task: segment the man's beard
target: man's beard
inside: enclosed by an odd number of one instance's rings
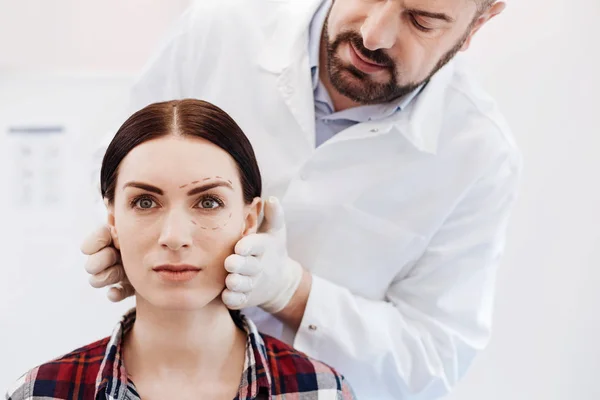
[[[376,104],[385,103],[401,97],[413,91],[427,81],[454,57],[461,48],[468,37],[470,30],[457,42],[455,46],[443,55],[430,73],[423,80],[403,85],[398,84],[399,79],[397,66],[388,54],[382,49],[372,51],[364,47],[362,37],[359,33],[352,31],[345,32],[339,35],[332,44],[329,40],[327,29],[327,22],[324,23],[322,44],[327,47],[327,71],[333,87],[341,94],[353,101],[362,104]],[[356,51],[360,53],[363,57],[387,68],[391,76],[387,83],[374,82],[369,76],[352,65],[347,65],[337,56],[336,52],[343,43],[352,44]],[[354,79],[361,83],[351,82],[348,74],[352,75]]]

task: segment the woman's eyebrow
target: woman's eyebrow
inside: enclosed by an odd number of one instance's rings
[[[190,196],[218,187],[226,187],[233,190],[233,188],[232,184],[228,181],[227,181],[217,180],[219,181],[215,181],[198,186],[192,189],[187,192],[187,195]]]
[[[145,183],[133,181],[131,181],[123,185],[123,189],[130,187],[138,188],[144,190],[155,193],[159,195],[163,195],[163,191],[160,189],[154,186]]]
[[[233,190],[233,187],[230,181],[220,180],[217,181],[209,182],[191,189],[187,193],[187,195],[190,196],[212,189],[216,187],[227,187]],[[159,195],[163,195],[165,193],[161,189],[152,185],[143,182],[131,181],[123,185],[123,189],[128,187],[132,187],[148,191]],[[189,185],[184,185],[182,188]]]

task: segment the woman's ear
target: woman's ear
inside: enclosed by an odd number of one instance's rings
[[[258,231],[259,219],[260,211],[261,213],[263,203],[261,197],[256,197],[250,205],[246,205],[245,211],[244,228],[243,226],[242,236],[245,236],[249,234],[255,233]]]
[[[107,211],[107,226],[110,232],[112,239],[113,244],[116,249],[120,249],[120,245],[119,242],[116,228],[115,223],[114,209],[114,205],[109,203],[108,199],[104,198],[104,203],[106,207]]]

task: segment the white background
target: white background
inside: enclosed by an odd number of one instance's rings
[[[507,11],[481,30],[466,56],[507,117],[523,153],[525,166],[520,198],[514,210],[504,262],[499,273],[494,336],[488,349],[479,357],[468,375],[450,398],[454,400],[599,400],[600,346],[600,291],[600,173],[600,100],[600,33],[597,24],[600,17],[599,0],[509,0]],[[131,303],[113,305],[104,299],[104,292],[88,287],[78,244],[94,218],[89,210],[96,195],[90,187],[87,169],[96,139],[122,121],[130,77],[140,69],[168,27],[187,4],[189,0],[88,0],[0,0],[0,173],[2,217],[0,225],[0,391],[27,368],[108,334],[118,317]],[[62,149],[57,169],[67,183],[61,205],[16,209],[13,191],[21,179],[14,159],[24,140],[58,146]],[[41,140],[4,135],[7,126],[61,124],[66,133]]]

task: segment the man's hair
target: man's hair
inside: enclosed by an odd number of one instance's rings
[[[481,13],[487,10],[491,5],[497,1],[498,0],[475,0],[477,7],[478,13]]]

